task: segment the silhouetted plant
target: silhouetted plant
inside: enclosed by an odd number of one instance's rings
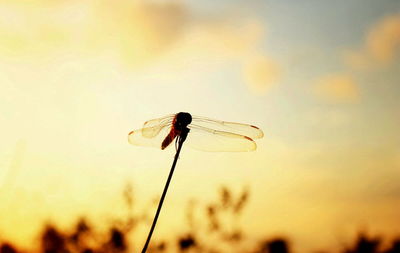
[[[65,240],[66,236],[62,234],[54,227],[50,225],[49,225],[47,226],[46,226],[41,238],[41,242],[42,252],[47,253],[60,253],[67,252]]]
[[[291,253],[289,240],[284,238],[264,239],[254,247],[248,247],[253,244],[252,239],[247,237],[238,220],[248,201],[250,191],[246,188],[236,195],[228,187],[221,187],[219,197],[204,204],[194,200],[188,202],[186,215],[187,223],[187,230],[170,241],[154,241],[147,252],[152,253],[180,252],[213,253]],[[128,183],[123,190],[123,197],[127,210],[126,216],[115,220],[110,224],[106,232],[98,232],[93,225],[89,224],[86,218],[78,219],[72,230],[58,228],[52,224],[45,225],[40,236],[39,251],[45,253],[123,253],[133,251],[128,239],[130,233],[141,223],[146,223],[146,211],[133,213],[134,202],[133,187]],[[400,253],[400,238],[393,240],[388,248],[381,249],[381,239],[377,237],[369,237],[361,232],[352,245],[340,251],[344,253]],[[36,250],[22,251],[15,245],[9,242],[3,242],[0,247],[0,253],[24,253],[33,252]],[[331,250],[328,252],[341,252]]]
[[[237,246],[243,239],[245,235],[243,230],[238,222],[239,217],[248,200],[249,192],[247,188],[244,188],[241,193],[235,194],[224,185],[220,190],[219,198],[216,200],[201,204],[193,200],[189,202],[186,215],[188,226],[188,230],[186,234],[178,239],[178,244],[181,251],[190,248],[195,248],[197,252],[216,252],[221,251],[221,249],[229,250],[229,252],[240,252],[240,247]],[[183,247],[184,243],[187,243],[188,247]],[[204,210],[204,212],[198,212],[198,210]],[[218,247],[216,247],[215,243],[219,243]],[[213,243],[209,243],[212,239]]]
[[[343,253],[374,253],[378,252],[379,244],[380,246],[381,240],[378,238],[369,238],[364,234],[361,233],[358,237],[357,241],[356,241],[354,246],[350,249],[345,250],[345,252]]]
[[[110,240],[109,238],[108,246],[110,247],[111,251],[123,251],[127,249],[125,236],[121,231],[116,228],[112,228],[110,232]]]
[[[0,253],[17,253],[17,251],[12,245],[8,243],[3,243],[5,244],[1,245],[0,249]]]
[[[193,248],[197,247],[197,243],[195,239],[192,235],[189,234],[179,239],[178,244],[179,244],[179,248],[181,251],[185,251],[191,248]]]
[[[286,240],[281,238],[276,239],[272,240],[267,243],[268,252],[271,253],[288,253],[289,251],[288,244]]]
[[[391,247],[385,251],[383,252],[386,253],[400,253],[400,238],[398,239],[393,240]]]

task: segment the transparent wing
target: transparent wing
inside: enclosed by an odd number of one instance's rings
[[[173,119],[175,116],[175,114],[172,114],[159,118],[146,121],[143,125],[143,128],[153,127],[156,126],[171,122],[172,124]]]
[[[171,124],[169,123],[165,123],[156,126],[144,128],[132,131],[128,134],[128,140],[130,144],[140,146],[153,147],[160,148],[161,150],[161,145],[163,141],[168,134],[171,128]]]
[[[202,126],[192,124],[187,127],[191,128],[185,143],[189,146],[195,149],[203,151],[216,152],[237,152],[254,151],[257,147],[255,142],[250,138],[246,136],[238,134],[222,131],[210,129]]]
[[[263,137],[264,135],[263,131],[257,127],[252,125],[240,123],[230,122],[211,119],[203,117],[195,116],[193,116],[192,123],[196,125],[205,127],[211,129],[219,130],[220,131],[234,133],[252,138],[253,139],[258,139]]]

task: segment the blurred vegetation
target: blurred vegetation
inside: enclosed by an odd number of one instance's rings
[[[239,194],[235,194],[226,187],[221,187],[218,198],[205,204],[200,204],[193,200],[188,202],[186,213],[187,226],[186,233],[178,234],[172,239],[168,241],[162,241],[152,240],[148,253],[186,252],[184,253],[210,253],[235,252],[242,253],[287,253],[292,252],[289,240],[285,238],[268,238],[257,240],[248,236],[240,225],[239,218],[249,199],[249,190],[245,187]],[[84,218],[80,218],[71,230],[59,230],[55,224],[45,224],[39,236],[39,248],[23,249],[13,243],[4,241],[0,243],[0,253],[19,253],[32,252],[55,253],[115,253],[134,252],[133,247],[128,240],[129,236],[137,227],[140,223],[147,224],[153,214],[143,213],[134,215],[133,208],[134,199],[132,187],[129,183],[123,191],[123,197],[128,211],[126,217],[115,220],[107,229],[105,233],[101,233]],[[368,236],[361,232],[353,243],[339,250],[329,249],[321,252],[360,253],[400,253],[400,238],[392,240],[391,244],[383,247],[382,238]],[[136,245],[135,249],[139,251],[140,245]]]

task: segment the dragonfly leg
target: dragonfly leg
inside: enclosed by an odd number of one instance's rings
[[[179,134],[175,140],[175,148],[177,152],[178,149],[178,145],[180,137]]]

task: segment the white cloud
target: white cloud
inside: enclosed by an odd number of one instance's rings
[[[358,69],[370,67],[383,64],[389,64],[395,60],[400,48],[400,14],[386,16],[370,27],[364,42],[364,44],[361,49],[349,51],[344,54],[344,60],[350,67]]]
[[[333,102],[352,102],[356,101],[359,97],[359,91],[358,86],[354,80],[351,76],[347,74],[343,74],[339,73],[340,74],[332,74],[324,76],[317,80],[315,86],[315,93],[320,97],[329,100]]]
[[[280,77],[281,72],[279,67],[277,63],[267,57],[263,56],[259,56],[251,58],[251,59],[244,63],[243,73],[244,79],[250,90],[258,94],[263,94],[269,90],[272,86],[276,84]]]

